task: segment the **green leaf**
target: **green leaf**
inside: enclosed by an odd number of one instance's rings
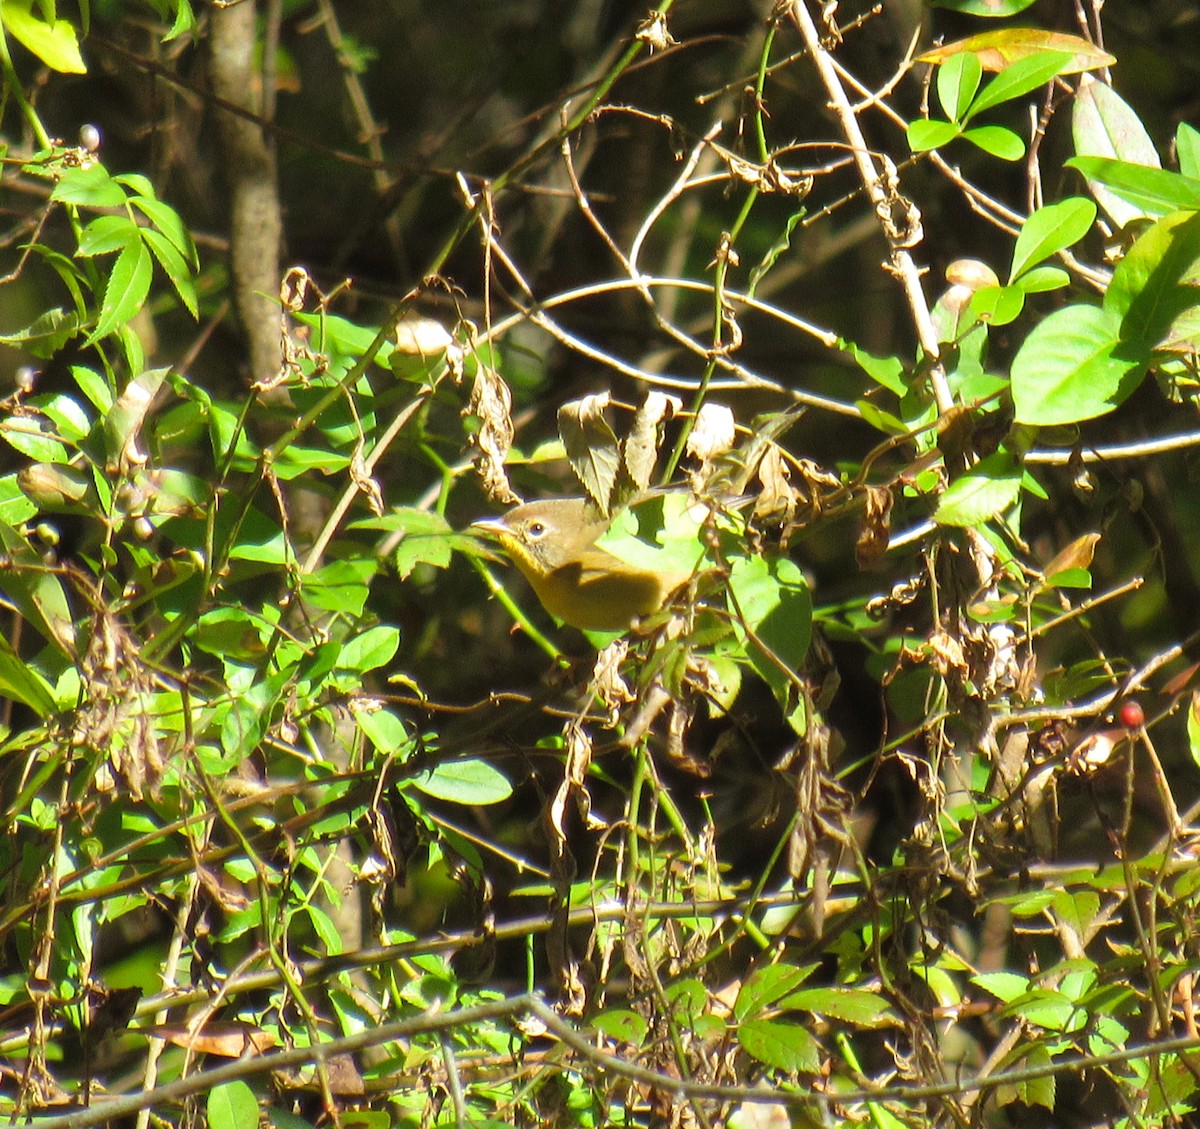
[[[1071,197],[1060,202],[1044,206],[1031,214],[1022,227],[1015,244],[1009,278],[1009,282],[1015,282],[1031,268],[1076,243],[1086,235],[1095,221],[1096,207],[1092,201],[1079,197]]]
[[[1016,422],[1044,426],[1073,423],[1106,414],[1125,400],[1145,377],[1148,358],[1120,340],[1120,316],[1113,311],[1087,305],[1075,305],[1056,311],[1035,327],[1019,348],[1010,368]]]
[[[1014,162],[1023,158],[1026,151],[1025,143],[1018,134],[1006,127],[995,125],[968,128],[962,133],[963,138],[985,152],[1002,160]]]
[[[1019,317],[1024,307],[1025,293],[1019,286],[991,286],[981,288],[970,298],[969,311],[980,321],[993,326],[1007,325]]]
[[[733,1016],[739,1023],[765,1009],[796,989],[810,976],[818,965],[812,964],[798,967],[786,964],[772,964],[755,970],[742,984],[733,1006]]]
[[[908,391],[907,376],[903,362],[896,356],[877,357],[852,342],[839,338],[837,347],[850,353],[857,365],[874,381],[898,396],[902,396]]]
[[[1200,695],[1193,693],[1188,706],[1186,717],[1186,730],[1190,754],[1195,764],[1200,768]]]
[[[78,244],[78,254],[85,257],[122,250],[132,242],[140,238],[137,225],[126,215],[101,215],[90,221],[81,233]]]
[[[1027,293],[1046,292],[1067,287],[1070,283],[1070,275],[1065,269],[1046,265],[1035,267],[1023,274],[1014,283]]]
[[[1021,97],[1044,85],[1060,74],[1069,73],[1074,65],[1073,56],[1066,51],[1039,51],[1013,62],[1002,71],[982,90],[970,109],[969,117],[974,117],[984,110]]]
[[[953,123],[932,119],[919,119],[908,123],[907,130],[908,143],[912,152],[925,152],[946,146],[960,135],[960,128]]]
[[[493,804],[503,802],[512,794],[512,786],[506,777],[497,769],[482,759],[450,761],[425,770],[405,782],[432,797],[467,806]]]
[[[428,565],[441,569],[449,566],[453,550],[478,552],[479,542],[472,536],[455,532],[443,516],[437,513],[410,507],[402,507],[389,514],[376,518],[363,519],[350,524],[352,529],[383,530],[402,534],[393,552],[393,561],[401,580],[407,579],[418,565]]]
[[[43,20],[32,14],[30,0],[4,0],[0,10],[2,14],[4,29],[54,71],[70,74],[85,74],[88,70],[81,56],[75,28],[66,20]]]
[[[859,989],[840,987],[801,990],[789,996],[780,1005],[787,1008],[811,1012],[830,1018],[852,1023],[856,1027],[875,1028],[900,1024],[900,1020],[887,1001],[877,994]]]
[[[1182,314],[1200,305],[1200,212],[1181,212],[1162,218],[1141,235],[1117,266],[1104,299],[1104,307],[1121,317],[1121,337],[1150,352],[1166,339],[1172,326]]]
[[[100,316],[96,326],[84,344],[91,345],[111,334],[130,320],[144,306],[150,287],[153,270],[151,255],[140,238],[136,242],[129,244],[118,256],[106,286]]]
[[[1134,218],[1166,215],[1177,211],[1200,209],[1200,182],[1170,171],[1101,157],[1074,157],[1065,162],[1066,166],[1077,169],[1091,182],[1095,181],[1106,188],[1119,199],[1133,205],[1136,210]]]
[[[1161,164],[1156,147],[1137,114],[1110,86],[1089,76],[1083,76],[1073,102],[1072,117],[1072,133],[1076,155],[1115,159],[1140,166],[1160,168]],[[1089,181],[1089,190],[1119,228],[1147,215],[1140,207],[1125,200],[1095,181]]]
[[[933,519],[940,524],[967,527],[976,527],[1008,510],[1018,499],[1021,487],[1022,468],[1011,452],[1001,449],[981,460],[953,482],[941,496]]]
[[[66,313],[59,307],[44,312],[25,328],[12,333],[0,335],[0,343],[21,349],[40,359],[49,359],[80,331],[81,319],[76,312]]]
[[[212,1088],[208,1095],[206,1112],[209,1129],[257,1129],[259,1121],[259,1108],[258,1101],[250,1087],[243,1081],[235,1080]]]
[[[750,663],[773,691],[790,724],[802,733],[807,723],[793,678],[807,653],[810,640],[812,611],[809,589],[800,568],[791,559],[741,555],[732,561],[728,583],[728,603],[736,634]]]
[[[1015,15],[1031,6],[1036,0],[933,0],[932,6],[977,16],[997,18]]]
[[[127,193],[110,176],[102,164],[97,163],[84,167],[68,169],[51,192],[51,199],[57,202],[96,208],[123,208],[127,201]]]
[[[635,1012],[623,1009],[609,1009],[592,1018],[592,1026],[616,1041],[639,1047],[643,1044],[649,1026],[646,1018]]]
[[[1200,132],[1185,122],[1180,122],[1177,128],[1176,139],[1176,152],[1180,174],[1193,179],[1200,179]]]
[[[130,203],[148,217],[156,230],[169,241],[187,263],[191,271],[196,271],[199,265],[196,247],[184,223],[176,211],[168,205],[151,197],[135,195],[130,199]]]
[[[35,668],[20,658],[7,638],[0,634],[0,696],[19,702],[29,707],[39,719],[45,719],[55,712],[56,704],[51,686]]]
[[[400,633],[398,627],[380,625],[370,628],[343,643],[337,666],[344,670],[350,670],[360,673],[379,668],[389,663],[398,651],[400,643]]]
[[[198,299],[189,266],[174,244],[155,228],[148,227],[141,230],[141,237],[149,248],[172,284],[183,305],[194,318],[198,318]]]
[[[820,1073],[822,1054],[819,1042],[803,1027],[789,1022],[754,1019],[740,1025],[737,1030],[737,1039],[742,1048],[754,1059],[778,1070],[790,1072]]]
[[[962,121],[978,89],[982,76],[982,68],[977,56],[967,51],[953,56],[937,69],[937,90],[940,103],[952,123]]]
[[[1029,991],[1030,985],[1028,977],[1008,972],[978,973],[970,978],[974,984],[1003,1002],[1008,1003]]]

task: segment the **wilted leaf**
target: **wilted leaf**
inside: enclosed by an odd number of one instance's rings
[[[486,494],[490,499],[507,504],[519,501],[508,481],[505,464],[514,436],[514,430],[511,418],[511,392],[497,371],[482,362],[477,368],[468,405],[464,410],[464,414],[478,419],[478,428],[470,439],[477,452],[476,470],[483,482]]]
[[[724,405],[706,401],[698,413],[687,443],[687,454],[699,460],[703,467],[710,465],[712,461],[732,448],[736,437],[736,429],[732,411]]]
[[[605,517],[612,513],[614,491],[621,465],[620,445],[604,413],[610,401],[610,393],[604,392],[564,404],[558,411],[558,426],[568,460],[586,493]]]
[[[1094,556],[1095,548],[1101,537],[1100,533],[1091,532],[1078,537],[1058,553],[1043,569],[1043,575],[1049,578],[1070,569],[1089,569]]]
[[[679,398],[656,391],[650,391],[636,413],[631,427],[622,444],[622,463],[631,483],[641,492],[649,486],[658,455],[659,424],[672,418],[683,406]]]
[[[868,568],[881,559],[887,548],[890,535],[890,512],[893,500],[890,490],[884,487],[868,487],[866,491],[862,526],[856,544],[856,559],[860,568]]]

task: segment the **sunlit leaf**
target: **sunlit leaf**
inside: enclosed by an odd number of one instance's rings
[[[963,51],[976,54],[985,70],[999,72],[1019,61],[1047,53],[1066,54],[1067,60],[1055,74],[1075,73],[1116,63],[1116,59],[1085,39],[1069,34],[1025,28],[1009,28],[984,33],[932,49],[918,56],[920,62],[940,63]]]
[[[1017,422],[1044,426],[1073,423],[1103,415],[1121,404],[1145,377],[1148,357],[1120,340],[1120,315],[1095,306],[1075,305],[1056,311],[1036,326],[1021,345],[1011,365],[1012,390]]]

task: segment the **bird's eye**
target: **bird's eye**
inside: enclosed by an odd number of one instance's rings
[[[540,521],[533,521],[527,527],[529,535],[533,537],[541,537],[546,531],[546,527],[544,523]]]

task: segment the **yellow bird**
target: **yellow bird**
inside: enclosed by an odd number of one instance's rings
[[[473,522],[472,528],[495,539],[524,575],[545,608],[559,620],[583,630],[623,631],[637,618],[659,610],[672,590],[687,579],[687,575],[665,574],[632,565],[596,545],[610,524],[589,501],[579,498],[541,500],[519,505],[500,517]]]

